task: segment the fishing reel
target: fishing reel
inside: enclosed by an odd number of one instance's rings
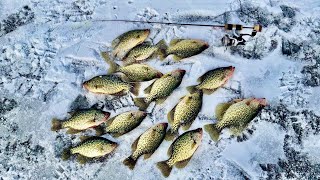
[[[252,27],[243,27],[242,25],[238,24],[225,24],[224,28],[226,29],[224,30],[232,31],[233,33],[232,35],[226,34],[221,40],[222,44],[225,46],[232,46],[245,45],[246,40],[242,37],[247,36],[254,37],[257,33],[262,31],[262,26],[260,25],[256,25]],[[239,32],[245,28],[248,28],[253,29],[251,33],[252,34],[240,34]]]

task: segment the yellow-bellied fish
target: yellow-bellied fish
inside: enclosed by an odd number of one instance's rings
[[[178,69],[164,75],[160,78],[156,80],[148,87],[143,91],[147,94],[148,94],[147,97],[143,98],[135,98],[134,100],[134,104],[138,106],[140,110],[144,110],[148,108],[149,104],[154,101],[158,104],[159,104],[165,101],[168,96],[170,96],[173,91],[180,85],[184,75],[185,75],[185,70]]]
[[[110,114],[109,112],[105,112],[101,110],[93,109],[90,109],[86,110],[79,110],[71,113],[72,115],[70,118],[64,121],[56,119],[52,119],[52,125],[51,130],[53,131],[57,131],[61,129],[68,128],[67,134],[68,133],[73,134],[82,131],[91,127],[94,127],[99,125],[104,122],[109,118]]]
[[[161,162],[157,162],[157,166],[165,177],[169,176],[174,165],[178,168],[184,168],[188,163],[199,146],[201,142],[202,138],[202,133],[203,133],[201,128],[200,128],[186,132],[181,135],[173,142],[168,150],[168,154],[170,157],[169,159]]]
[[[174,54],[174,60],[178,61],[182,59],[186,58],[199,54],[205,50],[209,47],[208,43],[205,42],[201,40],[193,39],[175,39],[170,42],[169,47],[168,46],[166,50],[165,48],[164,54],[159,58],[163,59],[167,56],[172,54],[173,56]]]
[[[148,36],[150,32],[150,30],[148,29],[140,29],[138,30],[132,30],[122,34],[112,41],[112,49],[113,49],[112,53],[114,57],[117,57],[121,59],[134,47],[144,42],[145,40]]]
[[[84,137],[86,138],[82,138],[82,142],[78,145],[77,146],[65,149],[62,155],[62,159],[65,160],[69,159],[71,155],[77,154],[77,158],[78,162],[82,164],[86,163],[88,159],[94,158],[101,157],[111,153],[118,145],[118,144],[107,139],[102,137]]]
[[[138,83],[132,83],[124,81],[123,79],[124,78],[119,75],[113,74],[109,74],[111,75],[103,75],[97,76],[83,83],[83,87],[89,91],[95,93],[100,94],[104,94],[117,96],[121,96],[126,95],[129,91],[133,93],[134,95],[138,95],[139,91],[140,84]]]
[[[226,128],[229,128],[233,134],[237,134],[241,133],[261,110],[261,109],[267,105],[266,99],[249,98],[247,99],[235,100],[230,102],[224,103],[219,104],[216,108],[216,115],[218,123],[214,124],[208,124],[203,127],[209,134],[211,138],[215,141],[219,140],[219,135],[222,130]]]
[[[110,66],[108,73],[113,73],[120,72],[124,74],[126,76],[123,78],[128,80],[126,81],[135,82],[148,81],[156,78],[160,78],[163,74],[159,71],[146,64],[133,64],[126,66],[121,66],[111,60],[106,52],[103,52],[102,55],[106,61]]]
[[[115,137],[117,137],[129,132],[134,129],[141,124],[141,123],[145,118],[147,115],[148,114],[142,111],[127,111],[129,112],[125,112],[114,117],[109,119],[106,123],[105,133],[108,133]]]
[[[211,70],[202,75],[202,76],[198,78],[198,82],[200,82],[200,84],[193,86],[191,86],[187,87],[187,90],[191,92],[192,92],[195,90],[201,90],[206,94],[210,94],[214,92],[217,89],[221,87],[231,78],[233,74],[235,69],[233,66],[228,66],[230,67],[222,67]]]
[[[202,91],[198,90],[181,98],[180,102],[168,113],[168,120],[171,127],[168,131],[165,138],[167,140],[173,140],[176,135],[177,137],[179,128],[182,126],[183,130],[188,130],[196,118],[201,109],[202,105],[202,99],[203,95]]]
[[[147,159],[155,152],[162,142],[165,136],[166,131],[168,123],[160,123],[150,128],[142,134],[136,139],[132,145],[132,154],[122,162],[131,169],[133,169],[134,168],[137,161],[140,156],[144,155],[144,159]]]

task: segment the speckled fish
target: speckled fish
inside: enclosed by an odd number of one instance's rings
[[[70,113],[73,115],[70,118],[64,121],[56,119],[52,119],[52,125],[51,130],[54,131],[59,131],[57,130],[68,128],[68,129],[67,133],[72,134],[76,133],[89,128],[91,127],[95,127],[106,121],[109,117],[110,113],[95,109],[90,109],[86,110],[81,110]]]
[[[125,112],[114,117],[109,119],[106,123],[105,133],[108,133],[115,137],[118,137],[124,134],[129,132],[134,129],[141,124],[141,123],[145,118],[147,115],[147,113],[140,111],[127,111],[129,112]]]
[[[265,98],[261,99],[253,98],[249,98],[247,99],[239,100],[235,100],[230,102],[224,103],[219,104],[216,108],[216,115],[218,123],[214,124],[208,124],[204,126],[205,130],[209,133],[210,137],[215,141],[219,140],[219,135],[222,130],[226,128],[229,128],[233,134],[240,134],[261,110],[261,109],[267,105]]]
[[[110,66],[108,73],[113,73],[120,72],[124,74],[126,76],[123,78],[128,80],[126,81],[135,82],[148,81],[156,78],[160,78],[163,74],[159,71],[146,64],[133,64],[126,66],[121,66],[117,64],[109,58],[108,54],[105,52],[103,52],[102,55],[106,61]]]
[[[89,91],[94,93],[112,95],[117,96],[121,96],[126,95],[129,91],[135,95],[138,95],[139,91],[140,84],[138,83],[131,83],[124,81],[122,76],[118,75],[110,74],[112,75],[103,75],[97,76],[83,83],[83,87]]]
[[[153,153],[155,152],[162,142],[165,136],[166,131],[168,123],[160,123],[150,128],[142,134],[136,139],[132,145],[132,154],[122,162],[131,169],[133,169],[134,168],[137,161],[140,156],[144,155],[144,159],[146,159],[150,158]]]
[[[82,142],[78,145],[77,146],[66,149],[64,151],[62,155],[62,159],[65,160],[69,159],[71,155],[77,154],[77,159],[79,163],[83,164],[87,162],[90,159],[104,156],[111,153],[116,147],[117,149],[118,144],[107,139],[102,137],[84,137],[86,138],[82,138]]]
[[[121,59],[134,47],[144,42],[145,40],[148,36],[150,32],[150,30],[148,29],[141,29],[139,30],[132,30],[122,34],[112,41],[112,49],[113,49],[112,53],[114,57],[117,57]]]
[[[179,128],[182,126],[183,130],[188,130],[196,118],[201,109],[202,105],[202,99],[203,95],[202,91],[197,91],[195,92],[187,95],[181,98],[180,102],[168,113],[168,121],[171,127],[168,131],[165,138],[167,140],[173,140],[176,135],[177,137]]]
[[[168,96],[170,96],[173,91],[180,85],[182,80],[185,73],[185,70],[178,69],[164,75],[159,79],[155,80],[151,85],[144,90],[145,93],[148,94],[147,97],[143,98],[135,98],[134,101],[135,105],[139,107],[141,109],[139,110],[144,110],[148,108],[149,104],[154,101],[158,104],[159,104],[165,101]]]
[[[205,50],[209,47],[208,43],[205,42],[201,40],[191,39],[175,39],[170,42],[169,47],[165,50],[165,54],[162,55],[161,59],[163,59],[167,56],[172,54],[174,59],[174,60],[178,61],[182,59],[186,58],[199,54]]]
[[[217,89],[221,87],[231,78],[233,74],[235,69],[233,66],[228,66],[230,67],[223,67],[214,69],[207,72],[205,74],[198,78],[198,82],[200,82],[201,83],[195,86],[191,86],[187,87],[187,89],[189,92],[193,92],[195,90],[201,90],[206,94],[210,94],[212,93]]]
[[[136,63],[141,63],[146,61],[163,53],[163,49],[165,49],[166,45],[164,40],[160,40],[156,45],[152,45],[151,43],[146,42],[135,47],[124,57],[123,61],[125,65],[128,65]]]
[[[202,138],[202,133],[203,133],[201,128],[200,128],[186,132],[180,136],[173,142],[168,150],[168,156],[170,156],[171,157],[167,160],[160,162],[157,163],[157,166],[165,177],[169,176],[174,165],[178,168],[184,168],[188,163],[197,149],[201,142]]]

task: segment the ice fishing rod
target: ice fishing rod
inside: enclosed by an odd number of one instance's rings
[[[129,20],[121,19],[106,19],[104,20],[96,20],[96,21],[115,22],[120,22],[135,23],[139,23],[156,24],[173,25],[184,26],[188,26],[213,27],[218,27],[223,28],[226,30],[233,30],[233,29],[237,30],[241,30],[245,28],[248,29],[252,29],[258,32],[261,32],[262,30],[262,26],[260,25],[249,26],[245,26],[238,24],[226,24],[222,25],[208,24],[200,24],[186,23],[168,22],[150,21]]]

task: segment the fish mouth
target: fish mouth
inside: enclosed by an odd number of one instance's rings
[[[107,112],[104,112],[105,120],[107,120],[110,116],[111,113]]]
[[[87,82],[86,80],[83,84],[83,88],[87,90],[88,90],[88,87]]]
[[[204,47],[206,50],[209,46],[210,45],[206,42],[204,42]]]
[[[161,78],[163,75],[163,73],[159,72],[158,72],[156,76],[157,78]]]
[[[230,71],[227,77],[227,79],[231,78],[234,73],[235,69],[235,67],[231,66],[227,67],[231,70]]]
[[[141,111],[140,112],[142,117],[146,117],[147,116],[147,112]]]
[[[197,132],[201,134],[202,137],[203,133],[203,129],[201,128],[196,129]]]
[[[179,69],[176,71],[178,72],[182,75],[185,75],[186,71],[187,70]]]
[[[263,106],[267,106],[267,102],[266,98],[258,98],[260,99],[256,99],[259,103],[259,104]]]
[[[148,36],[150,33],[150,29],[145,29],[143,30]]]
[[[161,125],[166,129],[168,127],[168,123],[160,123],[160,125]]]

